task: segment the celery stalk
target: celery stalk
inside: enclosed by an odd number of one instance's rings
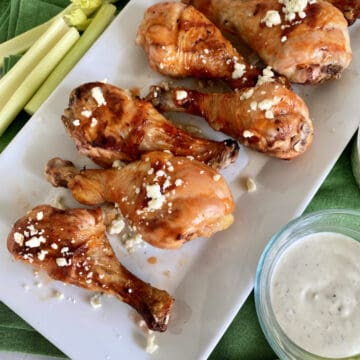
[[[70,28],[65,34],[51,49],[33,69],[17,89],[6,104],[0,111],[0,137],[8,126],[22,109],[46,78],[56,66],[63,57],[80,37],[78,31],[74,28]]]
[[[4,57],[11,55],[15,55],[23,53],[31,47],[36,41],[51,25],[55,20],[72,11],[76,7],[72,4],[71,4],[57,15],[48,21],[21,34],[0,44],[0,70],[4,65]]]
[[[0,44],[0,68],[4,67],[4,58],[10,55],[15,55],[20,54],[24,52],[31,47],[38,38],[50,27],[51,23],[50,21],[42,24],[7,41]]]
[[[81,58],[112,20],[116,9],[112,4],[104,4],[98,11],[88,27],[82,35],[79,40],[65,56],[38,90],[34,96],[25,107],[25,111],[31,115],[36,111],[73,67]]]
[[[53,22],[53,23],[43,35],[36,42],[16,64],[13,68],[0,79],[0,91],[1,95],[0,100],[0,111],[23,81],[29,73],[69,29],[62,17]]]

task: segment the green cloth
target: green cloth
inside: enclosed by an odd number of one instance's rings
[[[255,311],[253,292],[249,297],[216,347],[211,355],[209,360],[221,359],[272,360],[277,358],[264,337],[260,328]],[[50,18],[68,4],[69,0],[50,0],[46,1],[34,0],[0,0],[0,43],[13,36],[29,29]],[[351,171],[350,160],[350,146],[348,146],[305,212],[329,208],[343,208],[360,209],[360,191],[356,185]],[[14,351],[64,357],[62,353],[2,303],[0,303],[0,351]],[[0,138],[0,152],[4,149],[29,118],[23,111]],[[17,57],[9,57],[6,63],[6,71],[16,62]],[[126,1],[120,1],[117,8],[122,7]]]

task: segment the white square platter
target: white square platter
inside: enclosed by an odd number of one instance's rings
[[[354,59],[350,67],[345,71],[341,79],[318,86],[297,88],[309,108],[315,127],[314,141],[310,150],[303,156],[290,162],[270,158],[242,148],[238,162],[222,172],[230,185],[236,203],[235,222],[228,230],[217,234],[212,239],[197,239],[175,251],[166,251],[153,248],[149,245],[129,255],[117,238],[112,237],[111,242],[121,262],[142,279],[171,293],[177,299],[167,333],[155,335],[160,349],[151,355],[152,359],[206,359],[253,288],[256,266],[261,253],[273,234],[289,221],[303,212],[359,125],[360,69],[360,22],[350,28]],[[72,359],[79,360],[145,359],[151,357],[144,351],[145,337],[134,322],[131,308],[115,299],[103,296],[103,307],[95,310],[89,305],[90,292],[50,280],[40,274],[36,279],[30,266],[14,262],[6,248],[6,239],[12,224],[34,206],[43,203],[52,203],[57,196],[62,195],[67,205],[76,205],[65,189],[53,189],[44,177],[43,170],[47,160],[56,156],[71,160],[78,166],[92,163],[79,156],[71,139],[66,134],[59,116],[67,105],[70,90],[82,83],[107,78],[108,82],[123,88],[139,87],[145,93],[149,86],[164,79],[149,68],[146,57],[142,49],[134,44],[135,35],[145,9],[156,1],[132,0],[21,131],[0,156],[1,187],[0,192],[0,299]],[[182,115],[173,117],[185,123],[197,124],[206,136],[216,139],[227,138],[213,131],[199,118]],[[243,181],[249,176],[256,180],[257,191],[252,193],[245,192]],[[61,301],[53,296],[54,290],[61,291],[66,297]],[[158,264],[152,265],[147,262],[149,256],[157,256]]]

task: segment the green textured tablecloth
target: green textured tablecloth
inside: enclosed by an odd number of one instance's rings
[[[253,292],[237,315],[210,357],[211,360],[219,359],[274,360],[276,356],[266,341],[262,333],[256,316]],[[54,15],[67,4],[69,0],[0,0],[0,43],[46,20]],[[350,145],[345,150],[326,180],[308,207],[306,212],[329,208],[339,208],[360,209],[360,191],[356,185],[351,171],[350,160]],[[65,357],[62,353],[3,304],[0,302],[0,350],[23,352]],[[26,113],[21,113],[0,139],[0,151],[2,151],[28,119]],[[16,59],[10,59],[9,66]],[[127,2],[119,1],[120,6]]]

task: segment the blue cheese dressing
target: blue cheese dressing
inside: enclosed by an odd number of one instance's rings
[[[319,356],[337,358],[360,354],[360,243],[349,237],[338,233],[322,232],[309,235],[297,241],[284,251],[275,266],[271,280],[270,291],[271,302],[274,314],[280,326],[288,337],[301,348]]]

